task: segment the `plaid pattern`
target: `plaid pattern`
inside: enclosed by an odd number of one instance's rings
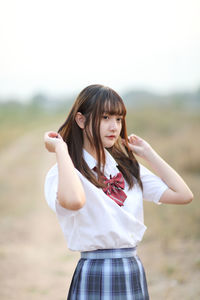
[[[121,249],[109,249],[84,252],[81,253],[81,258],[78,263],[75,271],[72,280],[67,300],[149,300],[146,278],[143,266],[140,260],[136,254],[135,248],[123,248]]]

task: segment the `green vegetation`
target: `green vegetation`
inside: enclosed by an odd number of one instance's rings
[[[1,188],[0,193],[0,211],[1,223],[0,230],[1,238],[0,259],[2,274],[2,298],[5,293],[5,299],[11,299],[20,298],[27,299],[31,297],[37,299],[48,294],[48,299],[55,299],[65,286],[69,286],[70,278],[79,256],[71,252],[65,252],[65,242],[55,216],[46,205],[44,198],[44,178],[48,169],[55,161],[55,155],[46,152],[43,142],[43,133],[48,130],[56,130],[64,122],[72,102],[67,102],[59,104],[35,100],[25,105],[13,102],[0,104],[0,162],[1,166],[0,173]],[[190,205],[157,205],[144,201],[144,212],[145,224],[148,229],[138,250],[146,269],[151,296],[156,299],[197,299],[199,295],[199,281],[200,259],[199,253],[200,235],[199,201],[200,161],[199,149],[200,145],[199,135],[200,129],[200,118],[199,109],[187,109],[176,103],[173,105],[152,105],[136,107],[129,104],[127,117],[128,133],[134,133],[147,140],[160,155],[181,174],[190,187],[194,194],[194,199]],[[50,282],[56,282],[59,292],[53,288],[48,287]]]
[[[69,104],[66,104],[64,109],[60,107],[56,108],[55,110],[51,109],[46,109],[41,107],[37,104],[32,103],[28,104],[22,104],[18,102],[6,103],[0,105],[0,124],[1,128],[0,135],[0,149],[4,148],[13,142],[18,138],[23,135],[35,129],[41,128],[45,126],[45,125],[49,126],[58,122],[60,124],[65,120],[67,113],[69,109]]]
[[[199,218],[196,199],[199,187],[200,171],[200,157],[199,153],[200,143],[199,137],[200,127],[200,115],[198,110],[192,110],[180,109],[175,106],[152,107],[128,108],[127,119],[128,134],[133,132],[147,140],[163,158],[181,174],[191,188],[195,195],[195,199],[192,204],[185,206],[168,206],[164,205],[156,207],[149,203],[145,203],[145,222],[152,230],[145,236],[146,240],[153,239],[158,236],[166,245],[169,239],[176,232],[179,237],[200,239],[199,222]],[[71,102],[52,108],[43,107],[36,103],[31,103],[27,105],[23,105],[19,103],[12,103],[2,104],[0,108],[0,124],[1,128],[0,137],[0,150],[5,149],[11,145],[18,138],[33,131],[38,130],[42,133],[47,130],[57,130],[64,121],[71,106]]]

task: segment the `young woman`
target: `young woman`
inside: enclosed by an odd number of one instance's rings
[[[126,109],[120,96],[113,89],[100,85],[92,85],[85,88],[78,96],[65,122],[57,132],[46,132],[44,138],[47,150],[56,154],[57,164],[51,168],[46,177],[45,184],[45,196],[49,205],[56,213],[70,250],[81,252],[81,257],[77,265],[71,284],[68,296],[68,300],[107,300],[130,299],[145,300],[149,299],[144,269],[135,249],[141,240],[146,229],[143,220],[143,198],[156,203],[183,204],[190,203],[193,197],[192,193],[181,177],[161,158],[145,140],[133,134],[128,137],[125,124]],[[135,154],[144,159],[157,175],[151,172],[136,160]]]

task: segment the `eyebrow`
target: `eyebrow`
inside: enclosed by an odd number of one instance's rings
[[[123,116],[123,115],[122,111],[121,113],[115,112],[104,111],[103,114],[114,115],[119,116]]]

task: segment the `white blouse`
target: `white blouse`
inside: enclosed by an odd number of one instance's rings
[[[146,229],[143,218],[143,198],[148,201],[152,201],[158,204],[161,196],[168,187],[159,177],[155,175],[142,165],[140,163],[140,175],[143,186],[143,192],[138,183],[135,183],[132,189],[128,190],[128,185],[125,181],[125,187],[124,191],[127,196],[123,206],[120,207],[117,203],[104,193],[102,189],[95,186],[88,180],[76,169],[77,173],[83,185],[86,197],[86,203],[81,209],[74,211],[64,208],[60,205],[57,198],[58,178],[58,169],[56,163],[48,172],[45,179],[45,197],[48,204],[56,214],[61,227],[67,242],[68,248],[73,251],[89,251],[99,249],[124,248],[135,247],[141,241]],[[106,177],[114,176],[119,172],[116,162],[109,152],[105,150],[106,156],[106,163],[104,173]],[[85,150],[83,150],[84,159],[92,170],[96,165],[96,160]]]

